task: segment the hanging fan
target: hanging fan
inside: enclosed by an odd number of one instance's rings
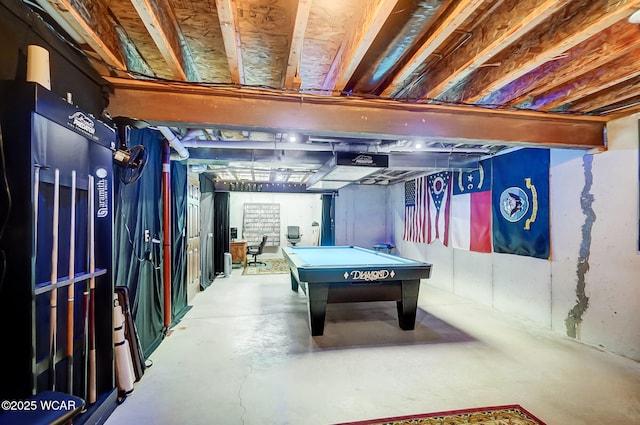
[[[120,180],[125,184],[129,184],[135,182],[141,175],[147,160],[147,149],[142,145],[136,145],[129,149],[125,150],[119,149],[114,154],[114,161],[121,167],[120,172]]]
[[[144,128],[148,126],[146,122],[123,117],[115,117],[114,121],[118,130],[119,147],[114,153],[113,159],[120,167],[120,180],[125,184],[136,182],[141,175],[148,158],[148,154],[146,148],[142,145],[136,145],[130,148],[128,146],[128,134],[131,127],[140,128]]]

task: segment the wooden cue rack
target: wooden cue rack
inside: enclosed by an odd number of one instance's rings
[[[21,400],[51,390],[80,397],[85,401],[86,410],[73,419],[73,424],[102,423],[116,407],[117,391],[115,383],[113,343],[113,151],[117,139],[114,129],[80,110],[36,83],[0,80],[0,126],[4,161],[0,162],[0,219],[8,220],[0,237],[0,250],[4,256],[4,278],[0,272],[0,320],[5,330],[1,347],[0,375],[15,378],[0,380],[0,399]]]

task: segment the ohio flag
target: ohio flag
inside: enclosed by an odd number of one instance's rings
[[[453,248],[485,253],[492,253],[492,235],[491,230],[492,208],[491,200],[492,164],[489,160],[479,163],[478,169],[468,172],[454,172],[452,188],[450,227],[450,243]]]
[[[446,247],[448,245],[449,235],[449,218],[451,191],[451,172],[439,172],[427,176],[428,195],[427,200],[427,243],[431,243],[438,238]]]

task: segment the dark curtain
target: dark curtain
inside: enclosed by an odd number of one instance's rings
[[[171,326],[175,326],[190,309],[187,304],[187,284],[186,280],[187,270],[186,271],[187,254],[187,165],[180,162],[172,161],[170,171],[171,180],[172,218],[172,233],[171,237],[172,259],[172,290],[171,311],[172,322]]]
[[[161,342],[164,334],[163,323],[162,232],[162,162],[163,140],[159,132],[148,129],[132,129],[130,133],[129,146],[140,144],[148,150],[148,161],[139,179],[132,184],[124,185],[116,177],[115,186],[114,255],[114,265],[115,285],[129,287],[131,307],[142,348],[146,359]]]
[[[230,244],[229,208],[230,192],[216,192],[214,198],[214,270],[216,275],[224,272],[224,253],[229,252]]]
[[[335,245],[334,203],[334,194],[322,194],[322,216],[320,245],[325,246],[331,246]]]
[[[200,241],[201,253],[200,257],[201,279],[200,285],[203,290],[211,285],[215,277],[214,262],[214,249],[214,184],[212,180],[204,174],[200,174],[200,190],[201,194],[200,201]]]

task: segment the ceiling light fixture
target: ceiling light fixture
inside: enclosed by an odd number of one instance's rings
[[[389,159],[387,155],[346,152],[336,152],[336,154],[319,169],[314,175],[310,177],[307,183],[307,189],[338,189],[352,183],[355,183],[376,172],[388,167]]]

